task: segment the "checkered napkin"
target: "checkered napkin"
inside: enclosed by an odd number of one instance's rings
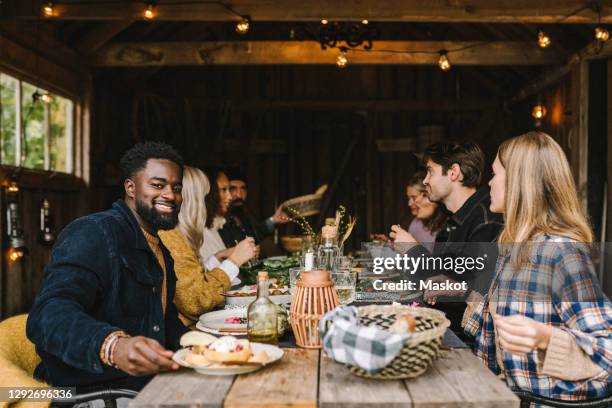
[[[361,326],[357,308],[353,306],[340,306],[329,312],[322,317],[319,324],[319,332],[323,342],[323,348],[332,359],[338,362],[357,366],[371,373],[378,371],[385,367],[400,353],[409,334],[402,334],[394,333],[371,326]]]

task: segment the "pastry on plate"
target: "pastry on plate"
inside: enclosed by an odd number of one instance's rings
[[[183,348],[187,348],[196,353],[202,354],[204,347],[218,339],[216,337],[206,333],[198,331],[191,331],[184,334],[180,339],[180,346]]]
[[[269,355],[264,351],[263,350],[259,352],[254,354],[251,358],[249,358],[248,362],[259,363],[265,365],[270,359]]]
[[[237,339],[232,336],[224,336],[207,345],[203,349],[203,353],[207,360],[218,363],[237,362],[247,362],[251,356],[251,350],[249,340]]]

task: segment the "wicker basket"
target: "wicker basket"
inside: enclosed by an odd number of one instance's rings
[[[450,323],[442,312],[432,309],[420,307],[413,307],[396,304],[394,305],[376,305],[359,307],[360,323],[367,326],[374,325],[387,330],[394,322],[397,315],[406,314],[412,315],[417,320],[417,332],[409,338],[400,352],[386,367],[375,373],[369,373],[364,369],[354,366],[348,366],[350,371],[354,374],[362,377],[376,379],[387,379],[391,380],[413,378],[424,373],[437,355],[444,335]]]
[[[295,253],[302,250],[303,238],[302,236],[284,236],[280,238],[281,245],[284,250],[291,253]]]
[[[306,217],[318,214],[320,212],[320,208],[322,204],[324,194],[327,189],[327,185],[323,185],[317,189],[317,191],[313,194],[306,195],[293,198],[286,201],[280,205],[285,209],[289,207],[296,211],[304,217]]]

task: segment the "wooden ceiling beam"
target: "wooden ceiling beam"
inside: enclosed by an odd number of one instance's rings
[[[132,24],[134,20],[117,20],[102,23],[83,36],[76,44],[76,49],[83,54],[88,55],[92,54],[99,49],[113,38]]]
[[[575,12],[589,3],[583,0],[539,0],[535,2],[531,0],[456,0],[452,1],[444,0],[347,0],[340,2],[325,1],[307,2],[299,0],[235,0],[231,2],[234,10],[243,15],[250,15],[254,21],[317,21],[323,18],[340,21],[359,20],[366,18],[373,21],[426,22],[447,22],[538,23],[571,23],[588,24],[597,23],[599,15],[589,8]],[[73,20],[122,20],[128,18],[142,18],[144,2],[131,2],[119,3],[111,0],[107,4],[101,3],[81,2],[66,3],[58,2],[56,19]],[[186,4],[178,0],[168,0],[157,6],[158,20],[190,21],[232,21],[238,18],[219,4],[210,3]],[[0,6],[0,16],[28,18],[39,18],[41,2],[36,0],[4,1]],[[612,23],[612,6],[607,2],[602,2],[602,23]]]
[[[607,42],[601,45],[591,43],[578,52],[572,54],[564,65],[546,72],[520,89],[516,94],[505,102],[505,106],[511,106],[531,96],[539,93],[548,87],[553,85],[567,74],[571,72],[573,68],[585,60],[600,59],[606,59],[612,57],[612,42]]]
[[[176,66],[199,65],[280,65],[286,64],[317,65],[334,64],[339,53],[337,49],[322,50],[318,42],[308,41],[255,41],[251,42],[200,42],[118,43],[105,45],[92,59],[92,64],[98,66]],[[488,43],[435,41],[377,41],[372,51],[362,51],[349,50],[347,54],[349,64],[356,65],[436,65],[440,56],[436,53],[443,48],[449,51],[448,58],[453,65],[551,65],[562,61],[553,51],[540,49],[537,45],[523,42],[492,42]],[[395,50],[394,54],[375,50]]]

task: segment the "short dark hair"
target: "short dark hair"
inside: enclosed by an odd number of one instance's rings
[[[484,154],[481,148],[476,143],[470,142],[461,143],[451,142],[438,142],[427,147],[424,153],[423,160],[425,164],[430,160],[437,164],[441,165],[443,173],[447,173],[450,167],[454,164],[458,164],[464,177],[462,183],[465,187],[478,187],[481,183],[484,170]]]
[[[242,181],[247,182],[247,176],[245,172],[239,167],[230,167],[226,169],[225,173],[229,180],[229,181],[238,180]]]
[[[152,141],[138,143],[128,150],[122,157],[120,161],[120,165],[122,180],[132,178],[136,172],[145,168],[146,164],[149,159],[163,159],[171,161],[179,166],[183,171],[184,163],[183,158],[179,155],[173,147],[165,143]]]

